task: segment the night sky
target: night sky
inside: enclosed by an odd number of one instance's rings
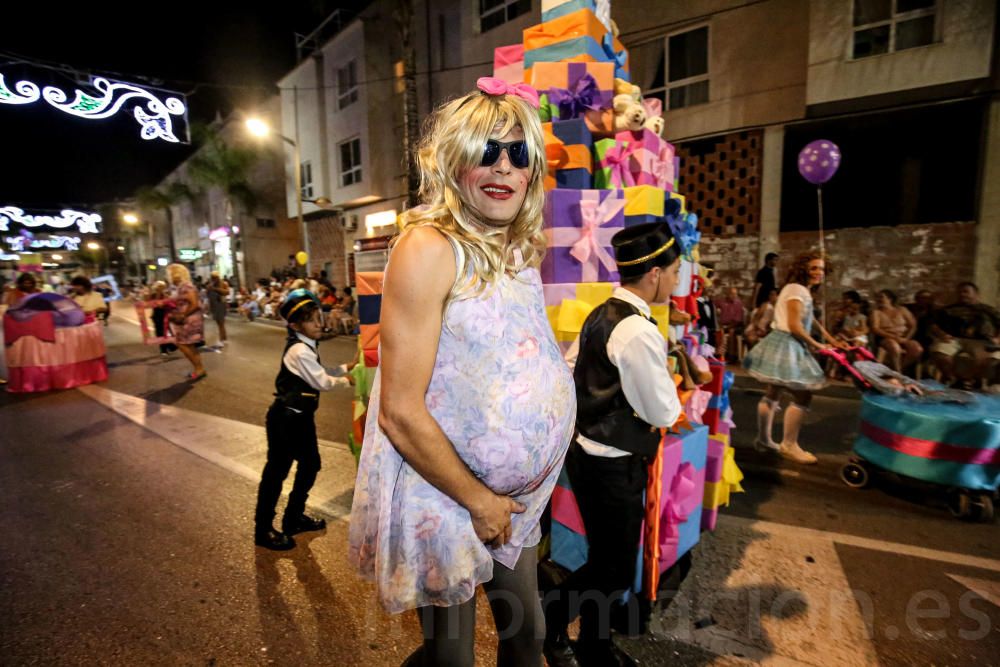
[[[82,72],[188,93],[190,119],[207,121],[242,104],[252,104],[278,91],[274,83],[295,64],[294,32],[309,33],[339,3],[319,0],[284,3],[203,2],[143,3],[122,6],[117,3],[17,3],[15,18],[12,3],[7,6],[0,52],[0,68],[10,88],[22,75],[41,85],[59,85],[71,99],[76,87],[67,74],[17,63],[17,56],[67,65]],[[88,206],[132,195],[139,185],[155,183],[190,154],[191,147],[158,140],[146,141],[139,136],[139,124],[124,110],[107,120],[86,120],[66,114],[41,101],[22,106],[0,105],[0,134],[7,152],[0,175],[0,205],[15,205],[27,209],[56,209],[67,205]]]

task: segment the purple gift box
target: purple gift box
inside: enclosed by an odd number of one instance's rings
[[[624,227],[624,193],[620,190],[588,190],[554,189],[545,194],[544,223],[548,249],[540,268],[542,283],[618,282],[619,278],[611,246],[611,237]]]

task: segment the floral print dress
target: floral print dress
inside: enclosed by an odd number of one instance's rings
[[[382,605],[392,614],[427,605],[450,606],[470,600],[479,584],[493,579],[493,560],[513,569],[523,548],[536,546],[540,539],[539,519],[550,497],[574,430],[576,403],[573,379],[556,343],[545,312],[539,271],[527,268],[515,277],[505,276],[492,289],[472,298],[452,301],[446,309],[435,364],[425,400],[428,409],[473,474],[496,493],[508,495],[528,507],[525,513],[512,515],[512,540],[496,550],[476,538],[469,512],[425,480],[404,461],[378,425],[382,375],[375,376],[351,514],[349,558],[364,576],[375,580]]]

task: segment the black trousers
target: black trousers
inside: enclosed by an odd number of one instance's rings
[[[545,613],[548,636],[555,638],[579,615],[581,619],[580,641],[609,640],[612,614],[633,613],[637,624],[639,613],[636,595],[630,596],[630,609],[623,608],[618,602],[623,592],[631,588],[634,581],[644,513],[643,497],[648,475],[646,458],[635,455],[617,458],[589,456],[575,440],[570,447],[566,460],[567,473],[579,506],[588,540],[588,561],[546,596]]]
[[[272,527],[276,505],[281,493],[283,483],[289,473],[293,462],[298,462],[292,489],[284,516],[290,520],[303,514],[307,498],[321,467],[314,417],[313,413],[296,413],[276,402],[269,408],[266,419],[267,449],[267,461],[263,470],[258,492],[255,520],[257,530],[265,531]]]

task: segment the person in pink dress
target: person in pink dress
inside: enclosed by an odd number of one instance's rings
[[[497,665],[541,665],[544,628],[536,577],[540,518],[551,495],[572,435],[576,409],[574,383],[547,321],[538,267],[545,251],[542,216],[546,162],[535,89],[483,77],[477,91],[443,105],[433,115],[418,152],[423,206],[408,211],[386,268],[381,319],[380,366],[373,385],[351,515],[349,558],[364,576],[375,580],[381,605],[393,614],[417,608],[425,641],[407,661],[410,665],[474,665],[475,589],[484,586],[499,635]]]

